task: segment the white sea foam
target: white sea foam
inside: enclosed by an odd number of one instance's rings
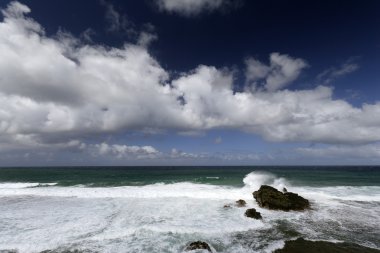
[[[289,191],[293,191],[305,196],[312,200],[320,201],[333,199],[340,200],[365,201],[375,201],[380,202],[380,186],[359,186],[315,187],[299,187],[293,186],[284,178],[278,178],[272,174],[265,172],[251,172],[243,179],[244,187],[235,187],[185,182],[168,184],[160,183],[142,186],[101,187],[93,187],[77,186],[65,187],[55,186],[57,183],[0,183],[0,196],[18,196],[25,195],[67,197],[90,198],[172,198],[184,197],[199,199],[217,199],[234,200],[242,198],[248,199],[252,198],[252,192],[258,189],[264,184],[270,185],[280,190],[286,187]],[[50,186],[48,187],[36,187],[38,186]]]
[[[44,186],[52,186],[58,184],[56,183],[24,183],[17,182],[13,183],[0,183],[0,189],[20,189],[33,187]]]
[[[165,184],[161,183],[143,186],[102,187],[59,187],[17,188],[6,188],[0,189],[0,196],[30,195],[43,196],[70,197],[89,198],[173,198],[184,197],[200,199],[237,199],[251,196],[251,191],[239,188],[220,186],[182,182],[184,183]]]

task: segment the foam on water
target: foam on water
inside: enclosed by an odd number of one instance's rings
[[[0,189],[21,189],[26,188],[35,187],[52,186],[57,184],[55,183],[21,183],[18,182],[14,183],[0,183]]]
[[[271,252],[282,245],[284,240],[293,238],[297,232],[310,239],[317,239],[351,241],[373,247],[380,248],[377,238],[380,236],[380,232],[363,233],[359,231],[375,231],[380,225],[380,187],[375,186],[357,187],[342,186],[338,187],[297,187],[290,184],[286,179],[262,172],[251,172],[243,179],[244,187],[222,186],[184,182],[169,184],[160,183],[142,186],[102,187],[92,187],[78,186],[62,187],[51,184],[27,183],[0,183],[0,249],[17,249],[21,252],[38,252],[49,249],[85,249],[96,252],[181,252],[188,242],[198,240],[206,241],[218,252],[240,253],[245,252]],[[304,212],[275,212],[258,207],[251,194],[263,184],[268,184],[280,189],[284,187],[310,199],[312,203],[312,210]],[[264,216],[262,221],[250,219],[244,216],[245,209],[255,207]],[[245,208],[236,208],[232,203],[238,199],[245,199],[249,205]],[[232,204],[231,208],[222,208],[226,204]]]
[[[265,172],[251,172],[243,179],[244,187],[240,188],[228,186],[222,186],[185,182],[169,184],[159,183],[143,186],[102,187],[89,187],[81,186],[63,187],[55,186],[57,183],[0,183],[0,196],[17,196],[26,195],[45,196],[68,197],[91,198],[172,198],[184,197],[202,199],[228,199],[251,198],[253,191],[259,189],[261,185],[265,184],[270,185],[280,190],[286,187],[288,190],[293,191],[319,201],[324,200],[334,199],[358,201],[380,201],[380,186],[360,186],[356,187],[350,186],[324,187],[294,187],[285,178],[277,178],[272,174]]]
[[[257,189],[263,184],[268,184],[278,188],[284,187],[287,183],[285,179],[281,178],[276,178],[272,174],[260,172],[252,172],[243,179],[245,186],[241,188],[226,186],[222,186],[185,182],[169,184],[159,183],[143,186],[102,187],[86,187],[82,186],[66,187],[52,187],[54,183],[49,184],[33,183],[4,183],[0,184],[0,196],[17,196],[26,195],[45,196],[68,197],[93,198],[165,198],[174,197],[172,198],[184,197],[202,199],[226,199],[235,200],[241,198],[251,198],[253,190]],[[51,187],[35,187],[45,185]]]

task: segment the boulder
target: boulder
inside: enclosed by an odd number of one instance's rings
[[[208,250],[206,251],[212,252],[211,248],[210,247],[206,242],[198,241],[194,241],[196,242],[191,242],[185,249],[185,251],[202,250]]]
[[[266,185],[262,185],[259,190],[254,192],[253,195],[259,206],[268,209],[275,210],[292,211],[290,210],[300,211],[304,210],[310,207],[309,201],[295,193],[287,192],[283,193],[272,187]]]
[[[245,207],[246,205],[246,201],[245,201],[241,199],[240,199],[235,202],[237,207]]]
[[[380,250],[370,248],[351,243],[335,243],[324,241],[309,241],[302,238],[298,238],[297,240],[286,241],[285,246],[281,249],[277,249],[272,253],[306,253],[304,252],[311,253],[359,253],[357,252],[364,253],[380,253]]]
[[[262,219],[262,217],[259,211],[258,213],[255,208],[250,208],[252,209],[247,209],[245,213],[245,216],[251,218],[258,219]]]

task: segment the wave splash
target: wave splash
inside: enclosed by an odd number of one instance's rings
[[[282,177],[278,178],[273,174],[266,172],[256,171],[258,172],[252,172],[246,175],[243,181],[246,187],[253,189],[259,189],[261,185],[269,185],[274,187],[278,189],[282,189],[285,187],[289,186],[290,184],[286,179]]]

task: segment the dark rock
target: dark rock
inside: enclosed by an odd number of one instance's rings
[[[250,208],[252,209],[247,209],[245,213],[245,216],[251,218],[258,219],[262,219],[262,217],[259,211],[258,213],[255,208]]]
[[[237,207],[245,207],[246,205],[246,201],[245,201],[241,199],[239,199],[239,200],[235,202]]]
[[[380,253],[380,250],[370,248],[351,243],[335,243],[324,241],[309,241],[302,238],[298,238],[297,240],[289,241],[285,241],[285,246],[281,249],[277,249],[272,253],[306,253],[304,252],[311,253]]]
[[[210,252],[212,252],[212,251],[209,245],[205,242],[199,241],[195,241],[197,242],[193,242],[188,245],[185,249],[185,251],[200,250],[206,250]]]
[[[287,192],[287,188],[284,187],[282,191],[285,193]]]
[[[297,194],[290,192],[283,193],[272,187],[266,185],[262,185],[259,190],[254,192],[253,195],[259,206],[265,208],[273,210],[277,210],[290,211],[290,210],[301,211],[306,209],[310,207],[309,201],[302,197]]]
[[[231,206],[230,204],[226,204],[222,207],[225,208],[227,209],[232,207]]]

